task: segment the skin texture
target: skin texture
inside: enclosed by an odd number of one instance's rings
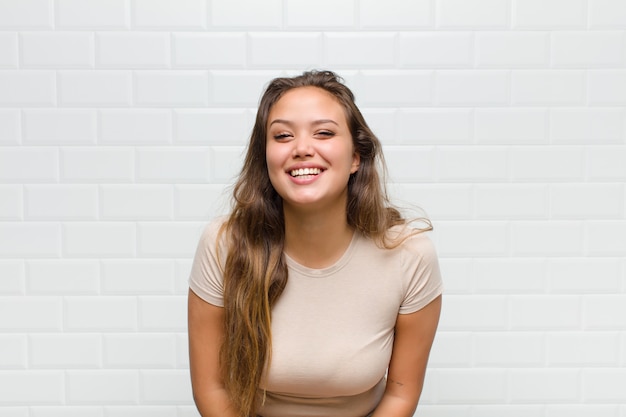
[[[220,342],[223,338],[223,323],[224,309],[207,303],[190,290],[188,296],[188,332],[189,338],[190,368],[194,400],[202,417],[237,417],[231,407],[227,394],[224,389],[219,371],[219,356]]]
[[[359,170],[360,156],[356,154],[343,107],[330,93],[315,87],[301,87],[287,91],[271,109],[267,124],[266,159],[270,181],[282,199],[285,219],[285,252],[299,263],[311,268],[323,268],[334,264],[342,255],[350,244],[354,231],[348,224],[346,215],[347,185],[349,176]],[[411,417],[417,406],[422,389],[428,357],[438,323],[441,305],[441,296],[425,307],[412,314],[398,315],[395,328],[395,339],[388,375],[388,383],[382,400],[373,417]],[[219,373],[219,351],[223,333],[224,309],[209,304],[190,291],[188,305],[190,364],[194,399],[202,417],[237,417],[230,404]],[[294,178],[289,172],[301,168],[320,168],[321,174]]]
[[[410,314],[399,314],[396,323],[394,344],[388,374],[388,380],[384,396],[372,417],[412,417],[416,408],[422,391],[428,358],[438,324],[443,297],[439,296],[425,307],[418,311]]]

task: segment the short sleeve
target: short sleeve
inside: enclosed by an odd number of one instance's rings
[[[223,262],[220,262],[220,257],[223,258],[225,254],[225,249],[218,251],[219,244],[218,239],[218,233],[223,220],[214,220],[205,227],[198,244],[192,265],[189,281],[189,287],[193,292],[205,301],[216,306],[224,307],[223,294]]]
[[[430,238],[423,232],[409,238],[402,244],[405,248],[404,257],[405,255],[404,263],[407,282],[405,284],[405,295],[399,311],[400,314],[409,314],[419,310],[427,305],[443,292],[443,284],[437,254],[434,246]]]

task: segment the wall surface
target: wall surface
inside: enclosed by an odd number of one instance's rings
[[[200,228],[225,206],[220,201],[238,168],[262,87],[273,77],[313,68],[330,68],[344,76],[373,128],[384,144],[394,194],[398,200],[423,207],[433,220],[446,286],[445,305],[418,417],[626,417],[626,1],[620,0],[156,0],[0,0],[0,417],[197,417],[190,393],[186,338],[186,281]]]

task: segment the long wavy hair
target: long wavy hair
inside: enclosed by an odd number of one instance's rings
[[[263,400],[259,388],[271,360],[271,309],[286,286],[288,274],[283,252],[284,244],[284,222],[282,200],[270,182],[266,161],[267,122],[271,108],[288,90],[301,87],[317,87],[333,95],[344,108],[355,150],[360,157],[359,169],[348,178],[347,223],[360,233],[375,240],[383,248],[397,245],[386,238],[386,233],[392,226],[406,223],[398,210],[391,206],[384,185],[385,167],[379,141],[368,126],[356,105],[354,95],[339,76],[329,71],[310,71],[294,77],[277,78],[271,81],[262,96],[242,169],[233,190],[233,210],[219,233],[228,241],[224,273],[225,335],[221,348],[220,355],[224,385],[237,412],[242,417],[253,416]],[[432,228],[428,222],[424,231]]]

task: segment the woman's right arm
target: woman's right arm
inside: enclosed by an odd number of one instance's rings
[[[223,385],[220,371],[219,356],[220,346],[224,336],[223,331],[224,309],[208,303],[196,295],[193,291],[189,290],[188,301],[188,329],[191,379],[194,401],[202,417],[237,417]]]

